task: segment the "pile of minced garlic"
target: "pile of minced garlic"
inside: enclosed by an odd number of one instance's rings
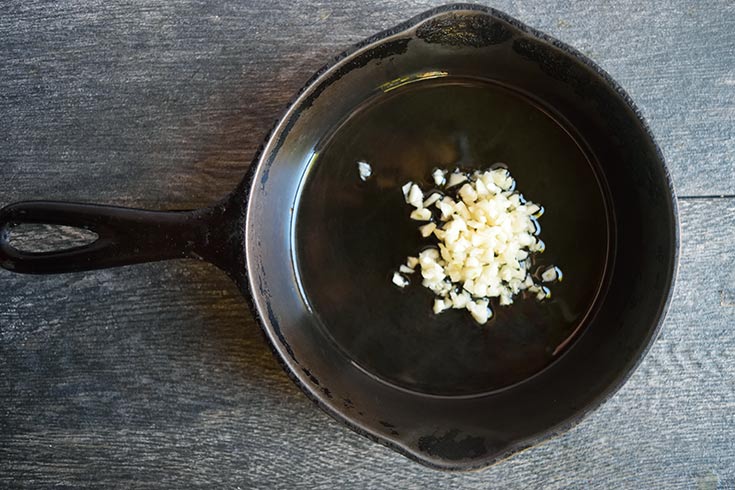
[[[436,315],[450,308],[467,309],[478,324],[485,324],[493,314],[490,304],[490,298],[499,298],[499,305],[512,305],[514,296],[524,291],[534,294],[539,301],[550,297],[550,290],[540,283],[561,281],[561,271],[556,267],[547,267],[540,274],[540,282],[536,281],[529,270],[531,254],[544,252],[545,245],[538,237],[540,230],[538,219],[543,213],[543,207],[525,200],[515,189],[515,182],[506,167],[497,165],[489,170],[469,173],[436,169],[432,174],[436,188],[426,193],[416,183],[408,182],[402,188],[406,202],[415,208],[410,215],[411,219],[424,223],[418,228],[424,238],[435,237],[436,243],[426,248],[415,257],[409,257],[393,276],[393,283],[402,288],[409,284],[408,276],[419,270],[423,285],[436,295],[433,308]]]

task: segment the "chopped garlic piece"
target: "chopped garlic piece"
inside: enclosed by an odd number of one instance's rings
[[[485,324],[491,316],[491,312],[489,308],[489,303],[487,299],[483,299],[485,300],[481,300],[467,303],[466,308],[470,313],[477,323],[481,324]]]
[[[436,228],[436,224],[434,223],[429,223],[419,228],[421,235],[425,238],[429,236],[434,232]]]
[[[470,294],[466,291],[462,291],[461,293],[457,293],[453,291],[450,294],[451,304],[453,308],[457,309],[461,309],[466,307],[469,302],[471,302],[471,298]]]
[[[406,265],[410,268],[413,269],[419,264],[419,259],[415,257],[409,257],[408,256]]]
[[[426,208],[420,208],[414,210],[410,215],[411,219],[419,221],[428,221],[431,219],[432,215],[430,210]]]
[[[435,184],[440,187],[444,185],[446,182],[446,177],[447,171],[445,170],[440,169],[436,169],[432,174],[433,179]]]
[[[419,264],[431,260],[435,260],[439,258],[439,253],[437,249],[433,248],[428,248],[419,253]]]
[[[461,173],[455,172],[450,174],[447,183],[447,187],[453,187],[462,183],[466,181],[467,181],[467,177],[463,174]]]
[[[433,309],[434,314],[438,314],[445,310],[450,308],[451,306],[444,300],[436,298],[434,302]]]
[[[561,282],[562,278],[561,271],[556,267],[552,266],[544,270],[541,275],[542,282],[547,283],[557,281]]]
[[[357,161],[360,179],[365,182],[372,174],[372,168],[370,164],[366,162],[362,161]]]
[[[412,184],[408,192],[407,197],[407,202],[413,206],[417,208],[423,207],[423,193],[417,184]]]
[[[412,182],[407,183],[401,187],[404,197],[406,203],[409,203],[409,192],[413,184]]]
[[[423,207],[429,207],[442,198],[442,195],[437,192],[435,192],[430,195],[423,203]]]
[[[409,284],[409,281],[403,276],[397,272],[395,272],[392,277],[392,282],[397,286],[401,288],[405,288],[404,287]]]
[[[470,184],[465,184],[459,189],[459,194],[462,199],[466,205],[470,205],[476,201],[478,197],[477,193],[474,186]]]
[[[399,268],[399,272],[407,274],[413,274],[415,271],[415,269],[407,266],[405,265],[400,265]]]
[[[453,213],[454,209],[453,205],[454,203],[452,199],[448,197],[446,197],[436,204],[436,207],[441,211],[443,220],[449,217]]]

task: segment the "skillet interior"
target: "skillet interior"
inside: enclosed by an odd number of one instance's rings
[[[295,257],[304,294],[326,333],[364,370],[405,389],[429,394],[474,396],[494,392],[529,378],[559,357],[594,315],[595,299],[603,294],[613,237],[606,193],[593,158],[561,123],[523,94],[493,83],[432,73],[433,79],[401,80],[401,87],[378,94],[347,118],[317,149],[301,190],[294,232]],[[421,237],[399,190],[406,181],[422,182],[425,188],[433,187],[430,176],[434,165],[471,167],[506,161],[524,196],[548,206],[541,220],[546,251],[533,258],[532,272],[554,263],[561,267],[567,280],[553,285],[553,298],[543,302],[521,295],[511,307],[501,307],[493,300],[494,318],[485,326],[479,328],[465,310],[452,310],[436,316],[432,311],[433,294],[421,286],[418,274],[409,276],[414,284],[404,290],[391,286],[391,271],[433,241]],[[356,161],[371,161],[374,175],[364,183],[358,177]]]

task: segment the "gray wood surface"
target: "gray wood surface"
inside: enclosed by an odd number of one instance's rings
[[[180,261],[61,276],[31,277],[0,271],[0,487],[239,488],[630,488],[735,489],[735,64],[735,3],[728,1],[507,1],[492,5],[583,50],[613,75],[642,107],[664,151],[681,197],[682,263],[676,294],[662,334],[633,378],[613,399],[572,431],[477,474],[448,474],[426,469],[347,430],[318,410],[292,385],[273,358],[236,288],[211,265]],[[433,1],[165,1],[51,2],[11,0],[0,4],[0,204],[31,198],[76,200],[163,209],[206,205],[235,186],[268,129],[293,94],[314,71],[349,44],[438,4]]]

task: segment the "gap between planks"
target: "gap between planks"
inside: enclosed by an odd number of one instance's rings
[[[718,194],[716,195],[697,195],[681,196],[677,196],[677,200],[685,200],[708,199],[735,199],[735,194]]]

